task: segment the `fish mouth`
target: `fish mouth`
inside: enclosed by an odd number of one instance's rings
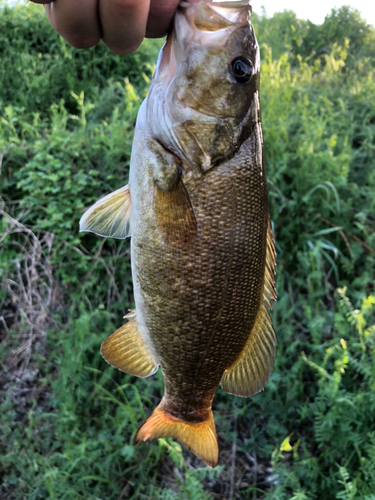
[[[214,1],[206,0],[194,0],[190,2],[182,0],[179,5],[180,8],[190,9],[195,11],[194,17],[197,21],[204,11],[209,18],[206,18],[207,25],[214,29],[208,29],[208,31],[215,31],[215,29],[220,29],[224,27],[221,23],[226,22],[232,25],[237,24],[242,24],[247,21],[249,15],[252,11],[251,0],[234,0],[224,1],[218,0]],[[198,23],[195,23],[198,29],[199,29]]]

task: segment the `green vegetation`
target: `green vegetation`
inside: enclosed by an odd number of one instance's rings
[[[262,109],[271,209],[278,253],[277,286],[279,299],[273,313],[279,344],[275,370],[265,391],[250,400],[232,397],[218,390],[213,404],[221,448],[220,466],[210,471],[170,438],[134,447],[131,442],[138,427],[162,397],[161,373],[149,379],[137,379],[109,367],[99,355],[100,343],[121,324],[121,318],[133,304],[128,243],[78,233],[78,219],[94,200],[126,183],[136,112],[147,90],[160,42],[146,41],[136,55],[117,57],[102,45],[82,52],[69,47],[49,26],[40,7],[29,5],[9,8],[0,2],[0,310],[0,430],[0,497],[15,500],[28,499],[182,499],[375,499],[375,110],[372,99],[375,94],[375,31],[348,7],[333,11],[321,27],[300,20],[291,12],[253,19],[262,51]]]

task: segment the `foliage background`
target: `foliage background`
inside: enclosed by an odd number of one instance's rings
[[[265,391],[250,400],[232,397],[218,390],[213,404],[221,448],[220,467],[210,470],[169,438],[134,448],[132,440],[137,429],[162,396],[161,374],[142,381],[110,368],[99,355],[100,343],[120,325],[123,314],[133,305],[128,243],[78,233],[78,221],[85,209],[100,196],[123,185],[127,180],[132,137],[137,110],[146,93],[161,43],[147,40],[136,54],[118,58],[102,45],[84,52],[71,48],[50,28],[40,7],[19,5],[11,8],[0,2],[0,278],[0,386],[0,497],[6,499],[241,499],[375,499],[375,268],[375,120],[374,97],[375,30],[347,7],[332,12],[321,26],[299,20],[292,11],[271,18],[252,16],[262,53],[262,108],[271,211],[278,254],[277,279],[278,300],[273,315],[279,341],[276,368]]]

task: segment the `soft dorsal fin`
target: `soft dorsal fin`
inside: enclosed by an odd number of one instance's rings
[[[80,221],[80,232],[88,231],[104,237],[110,237],[123,239],[131,235],[131,201],[129,184],[119,189],[98,200],[94,205],[85,212]]]
[[[159,231],[160,231],[166,241],[173,246],[179,248],[187,248],[193,244],[196,238],[197,228],[197,224],[193,208],[187,191],[179,174],[174,178],[176,179],[172,187],[168,189],[163,188],[160,183],[155,182],[154,195],[154,205],[155,215]]]
[[[224,391],[238,396],[249,397],[254,395],[263,390],[271,375],[275,360],[277,340],[267,308],[270,307],[270,300],[276,300],[276,295],[274,283],[275,263],[275,249],[272,230],[269,222],[267,237],[267,244],[263,295],[264,301],[260,308],[247,343],[240,356],[234,364],[225,371],[221,381],[221,385]]]
[[[126,373],[144,378],[154,374],[158,368],[158,364],[154,361],[147,348],[138,330],[135,311],[124,317],[130,320],[101,344],[101,354],[108,363]]]

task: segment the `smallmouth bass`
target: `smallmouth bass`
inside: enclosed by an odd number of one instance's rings
[[[248,398],[264,389],[273,368],[276,350],[276,338],[268,311],[270,301],[276,299],[274,284],[275,251],[268,211],[267,184],[263,158],[263,141],[260,117],[259,90],[260,64],[259,49],[249,17],[250,7],[246,0],[233,2],[181,2],[174,20],[174,27],[161,51],[149,92],[139,111],[134,137],[128,185],[101,199],[85,213],[80,222],[81,231],[91,231],[101,236],[120,238],[131,236],[131,259],[136,309],[127,315],[128,322],[102,343],[101,353],[108,363],[124,372],[141,377],[151,376],[161,366],[165,385],[164,398],[137,432],[135,442],[164,437],[175,438],[211,467],[217,465],[219,452],[211,404],[218,385],[231,394]]]

